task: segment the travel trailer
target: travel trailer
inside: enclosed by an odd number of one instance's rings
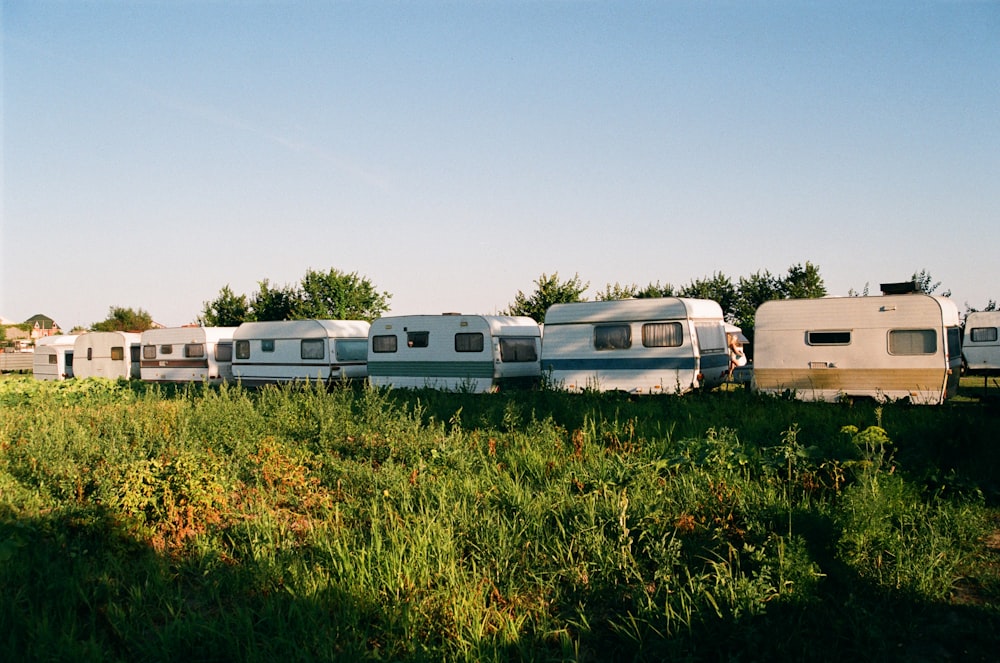
[[[970,373],[988,375],[992,373],[1000,373],[1000,338],[998,338],[998,329],[1000,329],[1000,311],[986,311],[982,312],[972,312],[967,315],[965,322],[965,329],[962,349],[966,371]]]
[[[33,374],[36,380],[61,380],[74,377],[73,368],[73,358],[75,341],[79,335],[56,335],[39,338],[36,342],[33,363]]]
[[[718,303],[710,300],[670,297],[554,304],[546,311],[542,349],[542,371],[556,388],[577,392],[587,390],[609,391],[618,390],[636,394],[658,394],[681,393],[700,388],[712,388],[721,384],[728,376],[730,359],[722,310]]]
[[[530,317],[447,313],[439,315],[419,315],[383,317],[373,322],[369,333],[368,362],[369,382],[376,387],[389,386],[399,388],[430,388],[451,391],[490,392],[506,386],[523,386],[537,383],[540,376],[541,329]]]
[[[248,387],[304,380],[319,380],[325,382],[360,380],[366,377],[367,344],[369,323],[365,321],[309,319],[242,323],[233,334],[234,351],[232,365],[232,377]]]
[[[921,404],[938,404],[957,393],[961,364],[961,334],[958,309],[950,299],[913,292],[909,294],[862,297],[841,297],[768,301],[757,309],[755,321],[753,381],[757,390],[768,393],[789,393],[802,400],[833,401],[847,397],[870,397],[880,401],[902,399]]]
[[[186,382],[204,382],[215,384],[232,379],[233,337],[236,327],[213,327],[186,326],[182,327],[150,329],[141,333],[142,352],[140,366],[141,379],[145,381],[181,383]]]
[[[81,379],[96,377],[115,379],[140,379],[140,350],[141,334],[132,332],[89,332],[80,335],[75,339],[72,364],[74,376]]]

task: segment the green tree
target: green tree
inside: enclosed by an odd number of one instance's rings
[[[388,302],[391,296],[388,292],[379,292],[369,279],[361,277],[355,272],[348,274],[335,269],[324,272],[308,269],[302,280],[297,304],[293,315],[298,318],[312,318],[371,321],[379,317],[388,310]]]
[[[248,320],[250,315],[250,309],[246,295],[235,295],[227,283],[214,300],[204,302],[202,312],[197,321],[200,325],[208,327],[215,327],[236,326]]]
[[[531,295],[527,295],[522,291],[518,291],[514,301],[507,310],[507,315],[528,316],[540,323],[544,322],[545,313],[552,304],[584,301],[581,295],[589,287],[589,283],[582,283],[578,274],[563,283],[559,281],[558,273],[554,273],[550,276],[544,273],[535,281],[536,289]]]
[[[623,286],[617,282],[613,285],[607,284],[604,291],[598,293],[595,298],[598,301],[614,301],[635,298],[638,292],[638,285],[632,284]]]
[[[757,272],[747,277],[740,277],[737,284],[737,296],[731,312],[731,320],[735,325],[739,326],[748,339],[752,342],[756,311],[759,306],[767,301],[784,298],[784,290],[782,281],[767,270]]]
[[[287,284],[279,287],[272,286],[267,278],[258,283],[259,290],[251,297],[249,305],[251,319],[255,321],[266,321],[287,320],[295,318],[300,302],[301,296],[299,291],[293,286]]]
[[[800,264],[796,264],[789,267],[787,274],[782,281],[782,285],[784,297],[793,299],[814,298],[824,297],[827,293],[824,282],[817,266],[807,261],[804,266]]]
[[[916,286],[918,292],[928,294],[932,294],[941,286],[941,282],[933,280],[930,273],[926,269],[921,269],[919,272],[915,272],[911,277]],[[945,297],[950,297],[952,293],[949,289],[940,294]]]
[[[716,272],[712,276],[694,280],[679,290],[679,296],[683,297],[714,300],[720,305],[727,320],[733,319],[733,313],[737,298],[737,290],[731,279],[720,272]]]
[[[658,298],[675,296],[675,288],[670,283],[662,285],[658,280],[655,284],[651,283],[636,292],[635,297],[640,299],[649,298]]]
[[[91,331],[117,331],[140,332],[149,329],[153,326],[153,321],[149,313],[142,309],[135,310],[128,308],[111,306],[108,317],[103,321],[92,324]]]

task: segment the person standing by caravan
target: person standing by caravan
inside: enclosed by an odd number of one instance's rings
[[[743,347],[743,341],[744,337],[739,329],[733,328],[727,326],[727,345],[730,359],[728,376],[731,380],[734,371],[737,367],[741,367],[747,365],[747,359]]]

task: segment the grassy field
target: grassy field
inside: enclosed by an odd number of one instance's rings
[[[525,391],[485,395],[338,389],[159,388],[143,384],[96,381],[46,383],[10,376],[0,380],[0,660],[146,661],[307,660],[547,661],[844,659],[928,661],[995,660],[1000,630],[1000,452],[997,447],[1000,386],[964,377],[960,397],[941,408],[869,403],[809,404],[729,390],[677,398]]]

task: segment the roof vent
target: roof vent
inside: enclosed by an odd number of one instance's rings
[[[916,280],[910,280],[912,281],[893,283],[884,283],[880,284],[880,288],[883,295],[906,294],[918,292]]]

